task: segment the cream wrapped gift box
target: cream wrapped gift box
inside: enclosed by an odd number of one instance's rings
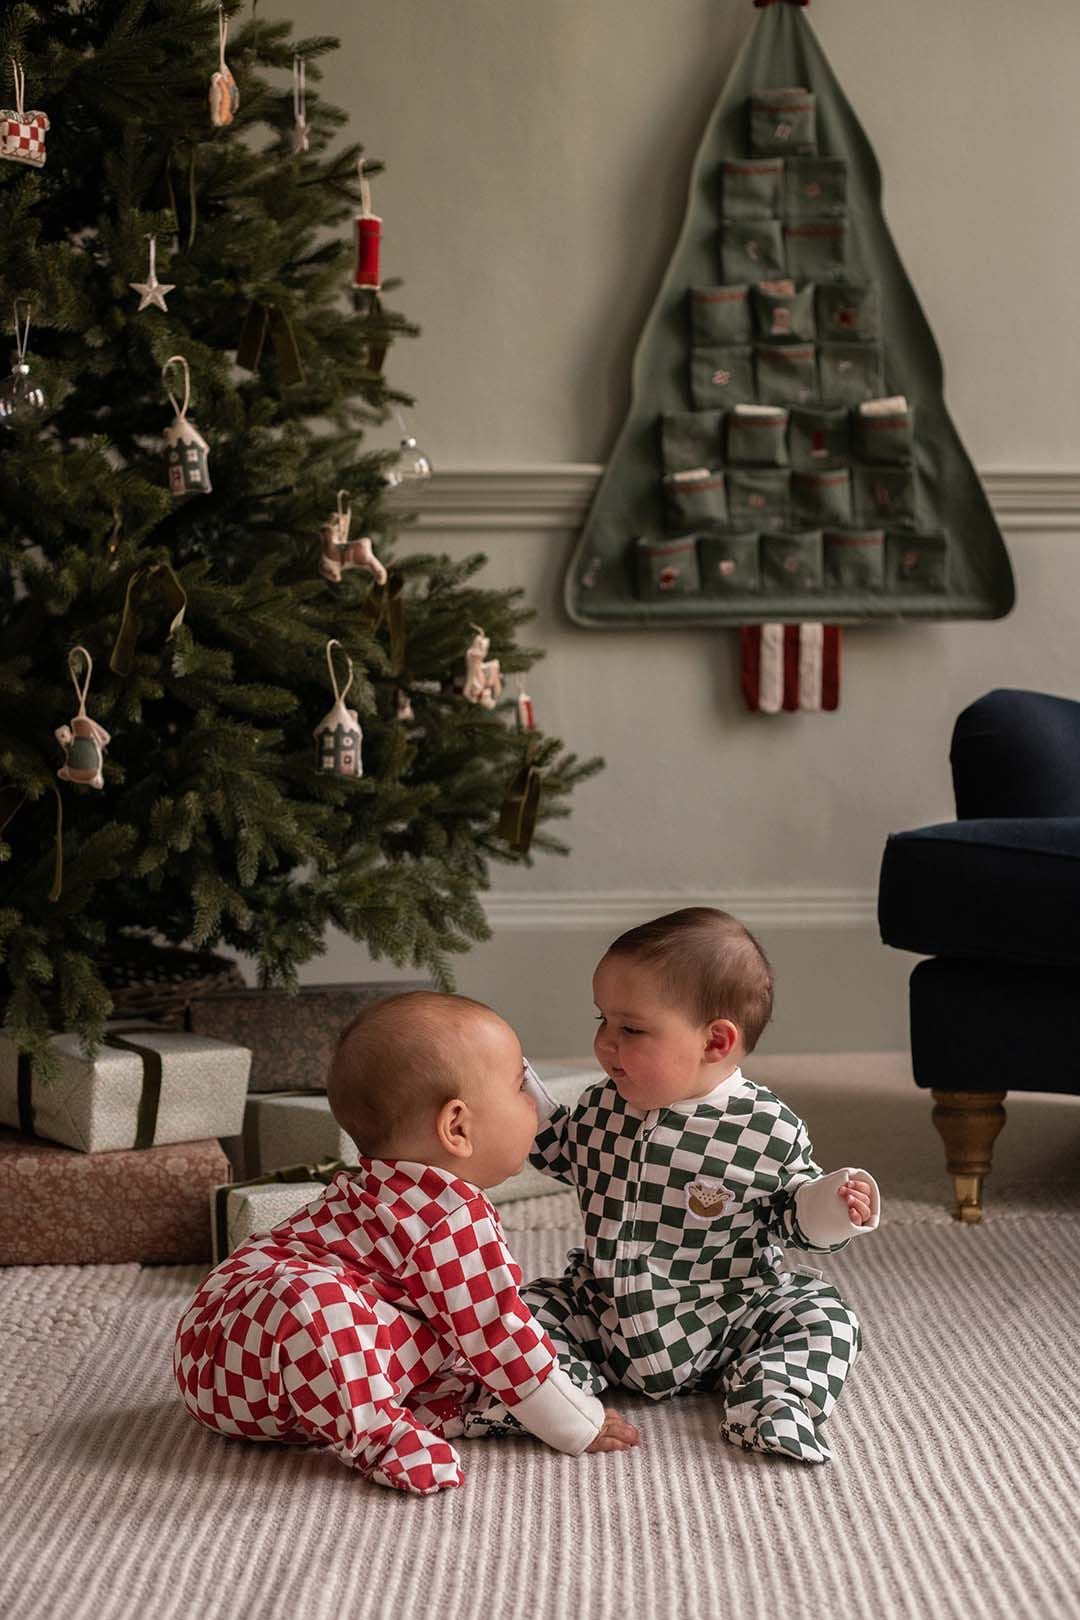
[[[58,1034],[49,1041],[58,1063],[57,1075],[47,1079],[34,1075],[28,1060],[7,1037],[0,1037],[0,1123],[89,1154],[232,1136],[242,1131],[251,1053],[238,1045],[202,1036],[121,1023],[108,1026],[105,1040],[92,1059],[85,1056],[76,1034]]]

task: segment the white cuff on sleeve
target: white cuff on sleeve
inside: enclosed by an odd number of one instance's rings
[[[556,1450],[572,1455],[581,1454],[595,1438],[604,1422],[604,1410],[599,1400],[576,1387],[562,1369],[556,1365],[541,1386],[530,1395],[507,1408],[523,1427]]]
[[[526,1089],[537,1105],[539,1122],[542,1124],[549,1120],[559,1105],[546,1089],[529,1062],[525,1060]]]
[[[825,1247],[876,1229],[879,1223],[880,1197],[876,1182],[864,1170],[849,1167],[837,1170],[798,1187],[795,1196],[795,1209],[798,1226],[809,1242]],[[871,1216],[867,1224],[857,1225],[851,1220],[847,1206],[838,1196],[838,1188],[855,1174],[866,1180],[871,1188]]]

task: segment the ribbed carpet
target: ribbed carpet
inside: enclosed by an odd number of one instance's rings
[[[658,1406],[623,1397],[616,1403],[642,1426],[645,1444],[635,1454],[566,1459],[529,1442],[477,1441],[463,1448],[469,1478],[463,1490],[420,1501],[378,1489],[319,1453],[223,1441],[197,1428],[178,1407],[168,1365],[174,1323],[199,1274],[194,1269],[68,1268],[0,1272],[3,1449],[0,1464],[0,1611],[10,1620],[362,1620],[435,1614],[441,1620],[816,1620],[845,1615],[864,1620],[1072,1620],[1080,1610],[1080,1451],[1076,1397],[1080,1360],[1080,1216],[1050,1206],[970,1230],[925,1219],[893,1220],[875,1236],[822,1263],[862,1316],[868,1346],[829,1428],[835,1461],[821,1470],[735,1450],[716,1438],[713,1401],[695,1397]],[[511,1238],[526,1275],[558,1268],[572,1232],[531,1230]]]

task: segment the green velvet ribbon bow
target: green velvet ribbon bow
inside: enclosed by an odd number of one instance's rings
[[[328,1185],[340,1171],[355,1168],[342,1160],[327,1160],[312,1164],[297,1164],[238,1182],[225,1184],[216,1188],[214,1203],[215,1252],[219,1260],[224,1259],[228,1252],[228,1230],[227,1226],[228,1196],[235,1191],[264,1185],[317,1183]]]

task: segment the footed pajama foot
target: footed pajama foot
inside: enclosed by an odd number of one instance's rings
[[[796,1460],[816,1464],[830,1461],[831,1453],[805,1408],[796,1400],[789,1401],[773,1400],[764,1404],[752,1425],[729,1423],[722,1425],[722,1433],[733,1443],[742,1447],[786,1456]]]
[[[411,1494],[428,1495],[464,1484],[464,1477],[460,1460],[454,1448],[444,1440],[419,1429],[404,1437],[392,1450],[384,1453],[369,1475],[374,1482]]]

